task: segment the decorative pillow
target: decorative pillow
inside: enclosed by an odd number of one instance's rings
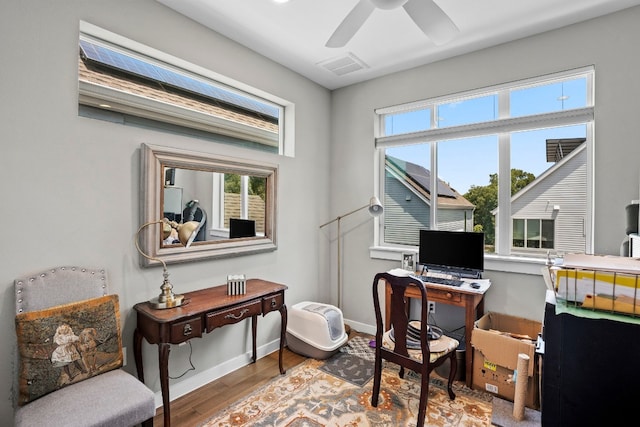
[[[23,405],[58,389],[122,366],[123,362],[122,344],[120,328],[119,302],[117,294],[101,297],[53,307],[48,309],[23,313],[16,315],[16,330],[20,363],[18,404]]]

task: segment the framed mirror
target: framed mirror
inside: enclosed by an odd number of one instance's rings
[[[168,264],[203,259],[236,256],[276,250],[276,196],[278,170],[277,165],[260,162],[189,151],[175,148],[142,144],[141,151],[141,225],[166,218],[177,223],[196,221],[200,224],[195,241],[188,247],[182,246],[173,234],[163,240],[161,224],[145,227],[138,236],[141,249],[150,257],[160,259]],[[160,265],[159,261],[140,256],[142,266]]]

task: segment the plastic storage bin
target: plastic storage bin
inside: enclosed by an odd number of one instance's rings
[[[346,343],[348,338],[344,328],[343,316],[341,310],[331,305],[314,302],[304,301],[294,305],[289,311],[288,316],[286,336],[288,348],[296,353],[317,359],[326,359],[338,352],[340,347]]]

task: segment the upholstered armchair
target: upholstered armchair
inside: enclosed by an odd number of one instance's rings
[[[135,377],[122,369],[123,357],[118,296],[110,294],[105,269],[73,267],[60,267],[15,279],[16,334],[18,343],[18,359],[16,380],[14,384],[15,407],[14,418],[15,426],[48,426],[81,427],[94,426],[125,427],[141,424],[152,427],[155,410],[154,393]]]

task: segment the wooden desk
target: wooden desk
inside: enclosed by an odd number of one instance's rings
[[[144,383],[144,376],[142,358],[142,338],[144,337],[149,343],[158,345],[160,379],[164,413],[164,427],[170,427],[170,409],[168,363],[170,344],[179,344],[194,338],[198,338],[218,327],[239,322],[250,317],[252,321],[252,361],[256,361],[256,344],[257,316],[278,310],[281,315],[279,366],[280,373],[284,375],[283,360],[283,352],[287,319],[287,313],[284,301],[284,292],[287,286],[258,279],[248,279],[246,286],[247,294],[228,296],[226,284],[184,294],[186,303],[179,307],[168,309],[153,309],[148,302],[138,303],[133,307],[137,312],[137,326],[134,332],[134,354],[138,377]]]
[[[427,289],[427,300],[466,308],[465,309],[465,369],[466,383],[468,387],[472,387],[472,366],[473,354],[471,346],[471,335],[474,325],[475,320],[484,314],[484,293],[487,289],[478,290],[474,290],[451,286],[434,284],[424,282]],[[391,288],[387,283],[385,289],[385,330],[390,329],[390,312]],[[416,298],[421,299],[421,295],[418,288],[412,286],[407,288],[405,295],[409,298]]]

